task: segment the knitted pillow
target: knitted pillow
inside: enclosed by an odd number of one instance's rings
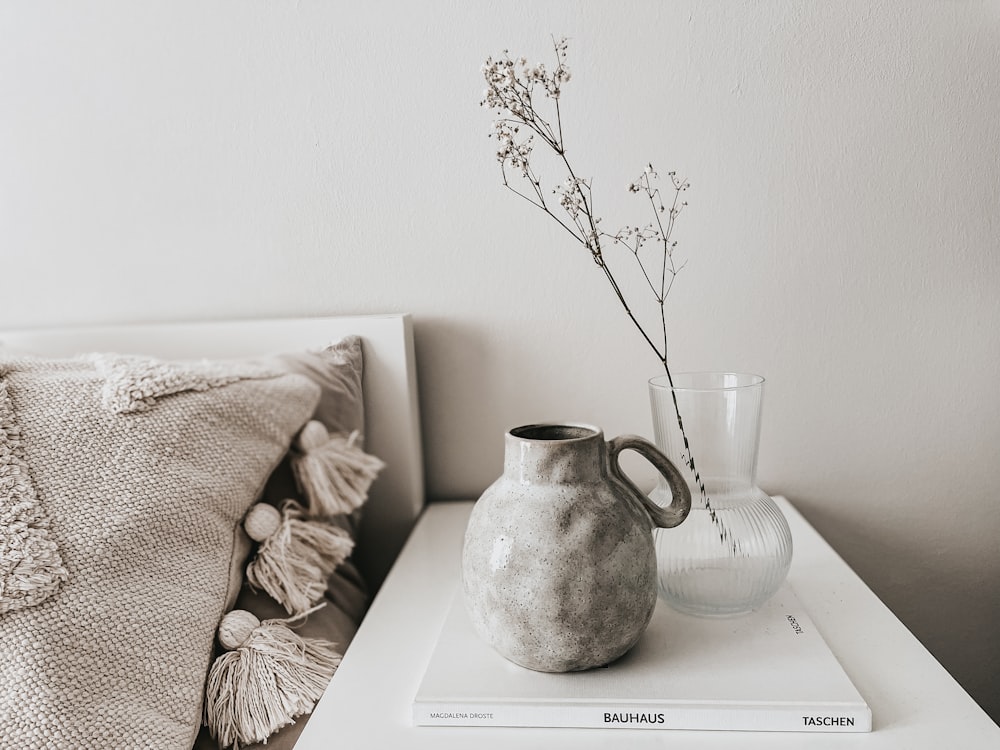
[[[364,410],[362,384],[363,378],[363,352],[361,339],[356,336],[348,336],[320,351],[285,353],[276,355],[275,359],[282,369],[306,376],[321,387],[321,396],[313,417],[323,423],[331,433],[348,433],[364,430]]]
[[[97,356],[70,360],[0,359],[0,686],[0,738],[11,747],[123,748],[127,747],[190,748],[200,725],[204,685],[219,619],[232,605],[239,587],[231,572],[242,568],[239,524],[293,437],[315,410],[320,389],[307,379],[258,363],[164,363],[145,358]]]

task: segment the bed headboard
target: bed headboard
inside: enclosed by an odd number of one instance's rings
[[[375,589],[380,585],[425,503],[412,322],[407,314],[343,317],[300,318],[164,324],[138,324],[11,331],[0,331],[0,346],[42,356],[69,356],[92,351],[109,351],[178,359],[242,357],[321,348],[347,335],[361,336],[364,359],[364,381],[366,450],[382,459],[387,464],[371,487],[358,540],[357,563]]]

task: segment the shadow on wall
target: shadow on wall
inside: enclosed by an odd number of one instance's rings
[[[642,432],[638,427],[621,428],[611,416],[630,424],[622,415],[638,402],[643,426],[648,425],[649,415],[644,381],[627,395],[615,389],[612,400],[598,397],[606,392],[606,383],[585,373],[570,382],[566,380],[571,361],[587,362],[588,353],[577,351],[577,361],[553,355],[553,336],[562,335],[562,321],[490,321],[420,316],[414,320],[414,329],[428,498],[467,499],[478,497],[503,471],[504,435],[511,427],[524,424],[567,420],[599,424],[608,439],[622,432]],[[640,486],[652,486],[654,471],[649,463],[627,451],[622,466]]]
[[[1000,673],[1000,641],[982,638],[984,633],[995,633],[1000,617],[1000,579],[973,571],[957,572],[943,569],[923,544],[877,534],[875,530],[841,517],[822,500],[808,500],[800,495],[789,498],[816,529],[945,668],[996,722],[1000,724],[1000,684],[995,676]],[[872,549],[880,550],[879,555],[872,556]]]
[[[490,403],[502,392],[503,369],[491,360],[491,351],[480,327],[451,318],[421,317],[414,322],[414,335],[417,354],[417,371],[427,494],[429,498],[451,498],[462,494],[462,489],[481,485],[483,476],[498,476],[502,467],[503,436],[490,429],[496,408]],[[460,461],[449,456],[453,446],[477,444],[477,450],[464,450]]]

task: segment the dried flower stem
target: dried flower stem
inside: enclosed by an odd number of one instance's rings
[[[665,303],[676,277],[686,264],[676,265],[674,254],[677,243],[672,238],[676,219],[686,205],[681,196],[690,185],[670,171],[673,193],[668,210],[656,182],[658,175],[650,163],[629,188],[629,192],[646,195],[655,219],[643,227],[626,226],[611,234],[600,229],[601,220],[593,211],[594,200],[590,181],[579,177],[567,156],[563,132],[560,104],[562,86],[571,79],[566,63],[567,39],[553,39],[557,67],[550,73],[543,64],[530,65],[525,58],[512,59],[506,50],[500,59],[487,58],[482,70],[487,84],[481,104],[495,110],[498,116],[491,135],[498,140],[497,158],[505,187],[548,215],[587,249],[604,274],[627,315],[660,362],[669,383],[675,412],[685,451],[684,461],[693,474],[705,507],[723,542],[735,547],[734,542],[713,508],[704,483],[696,467],[679,407],[668,360]],[[659,340],[655,341],[636,316],[604,257],[604,241],[624,245],[634,258],[659,307]],[[530,162],[536,136],[556,155],[567,176],[564,182],[550,193],[558,196],[562,214],[557,214],[549,206],[541,180]],[[554,124],[541,115],[535,105],[535,95],[540,89],[552,103]],[[659,248],[658,266],[652,274],[643,252],[648,242]],[[530,188],[526,191],[517,188],[510,179],[509,170],[517,174]]]

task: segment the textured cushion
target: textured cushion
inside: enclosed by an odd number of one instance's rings
[[[349,434],[354,431],[364,432],[363,369],[362,340],[356,336],[349,336],[320,351],[287,353],[275,356],[279,365],[288,371],[304,375],[321,387],[321,396],[313,418],[322,422],[331,434],[340,433]]]
[[[10,469],[27,481],[0,483],[0,523],[8,523],[10,506],[34,503],[37,518],[18,527],[32,526],[55,545],[66,576],[46,599],[0,613],[0,744],[7,747],[125,748],[129,747],[190,748],[200,723],[204,684],[219,618],[232,604],[238,590],[230,573],[242,566],[239,523],[296,433],[313,412],[320,396],[318,386],[299,375],[279,374],[266,366],[232,363],[167,365],[141,359],[105,357],[54,361],[28,359],[0,361],[0,397],[9,417],[0,423]]]

